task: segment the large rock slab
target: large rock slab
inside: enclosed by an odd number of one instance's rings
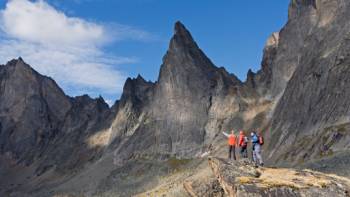
[[[268,196],[272,197],[287,196],[338,196],[349,197],[350,185],[350,179],[329,174],[326,174],[309,170],[299,170],[283,168],[255,168],[248,160],[236,161],[230,161],[225,159],[215,158],[209,158],[209,165],[223,190],[224,190],[225,196],[234,197],[249,197],[254,196],[259,197]],[[206,190],[202,188],[208,188],[207,183],[213,187],[213,183],[208,182],[201,185],[185,183],[185,188],[191,196],[209,196],[211,190]]]

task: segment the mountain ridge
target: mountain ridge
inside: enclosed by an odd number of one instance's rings
[[[35,101],[44,107],[48,103],[54,106],[44,114],[36,113],[26,116],[28,123],[22,117],[23,129],[13,126],[14,129],[6,127],[13,119],[15,115],[6,115],[1,117],[9,121],[1,121],[1,153],[11,155],[14,150],[15,166],[25,164],[24,172],[33,168],[36,177],[47,177],[48,185],[51,176],[61,176],[71,173],[75,174],[86,173],[83,169],[93,164],[98,160],[103,161],[112,159],[113,168],[146,158],[161,162],[173,157],[180,158],[194,158],[210,148],[217,138],[217,133],[231,128],[233,124],[237,129],[244,126],[244,117],[236,113],[248,110],[250,104],[259,102],[253,98],[258,94],[254,88],[242,82],[233,74],[228,73],[225,69],[216,67],[199,47],[183,24],[176,22],[174,29],[174,35],[171,39],[160,69],[159,78],[156,82],[148,82],[139,75],[134,79],[128,78],[124,85],[122,97],[109,108],[102,97],[93,99],[86,95],[74,97],[69,97],[52,81],[52,87],[46,90],[45,95],[51,95],[49,102],[39,92],[30,97],[39,98]],[[36,142],[38,134],[35,128],[30,135],[26,128],[32,127],[30,121],[42,123],[38,128],[47,132],[47,136],[43,136],[46,140],[44,144],[39,146]],[[23,143],[27,138],[16,137],[20,140],[13,142],[6,140],[21,132],[25,132],[34,138],[27,143]],[[28,74],[19,75],[16,79],[25,79],[25,76],[48,81],[52,80],[33,71]],[[19,59],[10,61],[7,65],[17,64],[30,68],[20,57]],[[35,110],[37,106],[23,102],[20,108]],[[33,87],[23,86],[21,92],[32,92],[32,88],[41,87],[34,84]],[[0,98],[3,103],[13,100],[4,94]],[[23,98],[17,92],[18,88],[14,88],[16,99]],[[61,114],[57,120],[50,113]],[[4,89],[9,85],[1,78]],[[29,188],[20,187],[23,191],[32,192]],[[12,188],[6,183],[0,183],[5,188]],[[57,122],[56,124],[46,126],[47,122]],[[31,182],[35,183],[37,178],[32,176]],[[7,110],[0,107],[0,112]],[[236,116],[233,121],[231,115]],[[44,116],[44,120],[37,119]]]

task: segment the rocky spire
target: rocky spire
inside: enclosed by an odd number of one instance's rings
[[[254,88],[255,88],[256,84],[255,83],[255,76],[256,74],[250,69],[249,68],[247,75],[247,82],[246,82],[249,87]]]
[[[177,21],[175,24],[174,31],[174,35],[171,40],[170,42],[169,51],[176,51],[180,49],[184,50],[185,48],[186,50],[193,49],[198,49],[198,45],[196,43],[193,39],[190,33],[180,21]]]
[[[152,89],[154,85],[155,84],[151,82],[147,82],[140,74],[135,78],[127,78],[123,88],[123,93],[121,97],[121,101],[124,102],[130,101],[135,102],[142,102],[147,100],[148,96],[148,94]]]
[[[217,68],[198,46],[194,40],[190,33],[181,22],[176,22],[174,28],[174,34],[170,41],[169,48],[166,54],[163,58],[163,64],[160,71],[159,80],[160,83],[165,80],[168,80],[171,75],[173,76],[188,78],[187,75],[191,75],[192,77],[195,75],[206,75],[212,72],[217,69]]]

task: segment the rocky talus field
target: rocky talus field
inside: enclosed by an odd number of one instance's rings
[[[0,196],[11,197],[79,197],[150,196],[331,196],[350,196],[350,0],[291,0],[286,24],[279,32],[275,32],[267,39],[260,70],[256,72],[248,70],[246,81],[242,81],[222,67],[218,67],[206,56],[182,22],[175,22],[174,32],[160,67],[158,79],[154,82],[145,80],[141,75],[126,80],[121,98],[109,107],[102,97],[92,99],[87,95],[72,97],[66,95],[54,80],[37,72],[21,58],[11,60],[4,65],[0,65]],[[248,131],[258,129],[263,132],[265,143],[263,147],[264,167],[255,168],[249,159],[227,160],[226,138],[221,133],[232,129]]]

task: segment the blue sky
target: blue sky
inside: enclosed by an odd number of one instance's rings
[[[94,97],[101,95],[111,103],[120,97],[125,77],[134,77],[139,73],[147,80],[156,81],[162,58],[165,53],[172,34],[175,21],[180,20],[189,30],[199,45],[212,61],[218,66],[223,66],[230,72],[238,76],[241,80],[245,80],[247,69],[252,68],[255,72],[259,69],[264,45],[270,34],[281,29],[287,20],[289,0],[224,0],[220,1],[204,0],[200,1],[190,0],[57,0],[38,1],[17,0],[8,1],[0,0],[1,13],[0,18],[0,63],[4,63],[11,57],[21,56],[38,71],[54,78],[67,94],[74,96],[86,93]],[[29,29],[32,27],[39,27],[40,31]],[[17,10],[27,10],[25,15]]]

